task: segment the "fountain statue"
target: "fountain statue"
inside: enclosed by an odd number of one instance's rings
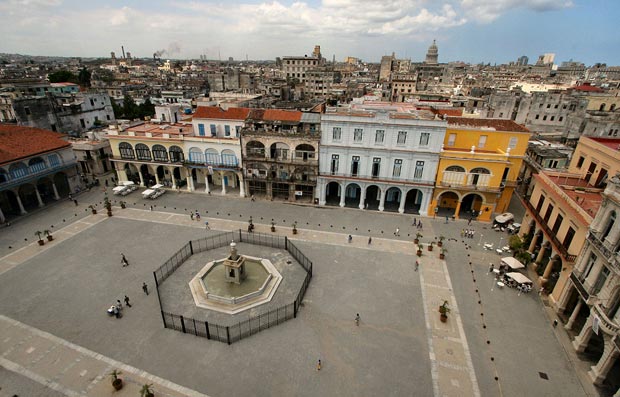
[[[225,273],[225,277],[226,281],[235,283],[240,284],[245,279],[247,275],[245,269],[245,257],[237,253],[236,244],[233,240],[230,245],[230,254],[228,258],[224,259]]]

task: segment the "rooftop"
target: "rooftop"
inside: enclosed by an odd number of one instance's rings
[[[544,172],[544,176],[570,199],[569,208],[561,207],[565,210],[569,212],[574,216],[581,218],[586,225],[593,219],[584,218],[584,211],[590,218],[594,218],[600,207],[602,202],[602,195],[603,189],[592,188],[589,184],[578,175],[564,172]],[[575,210],[575,206],[582,210],[582,214]],[[540,174],[536,174],[535,178],[540,179]]]
[[[617,150],[620,151],[620,138],[612,138],[592,137],[588,137],[588,138],[609,148],[613,150]]]
[[[199,106],[196,110],[193,116],[194,119],[223,119],[244,121],[248,116],[252,109],[248,108],[229,108],[225,110],[218,106]]]
[[[173,123],[160,124],[145,122],[140,124],[132,126],[124,130],[119,131],[118,135],[130,135],[131,132],[135,136],[145,137],[149,133],[152,137],[163,138],[164,134],[182,136],[194,136],[193,126],[191,124]]]
[[[56,150],[70,146],[70,143],[65,140],[62,134],[38,128],[10,125],[0,125],[0,164],[4,164],[32,156]]]
[[[459,128],[478,129],[500,131],[529,133],[530,131],[525,127],[510,120],[487,119],[483,119],[459,117],[448,117],[448,128]]]

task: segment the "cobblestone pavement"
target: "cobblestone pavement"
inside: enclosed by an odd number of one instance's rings
[[[140,384],[153,382],[158,395],[202,395],[193,389],[211,395],[425,395],[445,396],[596,395],[577,381],[572,364],[555,336],[544,307],[536,294],[518,296],[515,290],[494,290],[492,277],[485,274],[489,262],[498,261],[498,255],[482,249],[483,243],[505,244],[507,235],[490,231],[489,225],[473,222],[476,238],[464,241],[459,234],[468,222],[424,219],[423,242],[428,243],[441,234],[446,237],[447,261],[438,260],[438,250],[423,252],[417,273],[411,239],[418,230],[410,226],[413,216],[335,208],[320,208],[229,198],[171,193],[161,197],[153,211],[138,197],[124,210],[114,207],[114,218],[84,211],[87,204],[102,199],[102,193],[93,191],[80,196],[80,208],[63,201],[0,232],[0,292],[0,365],[0,393],[40,395],[113,395],[111,385],[103,379],[112,368],[121,368],[127,385],[119,395],[136,395]],[[148,274],[184,241],[222,230],[244,229],[251,215],[258,231],[268,233],[272,217],[279,233],[295,238],[315,263],[315,273],[299,317],[230,346],[162,329],[156,299],[140,295],[141,280],[151,280]],[[114,296],[108,291],[116,286],[130,292],[134,305],[121,320],[102,321],[99,309]],[[54,241],[39,247],[30,230],[44,222],[54,226]],[[119,279],[118,251],[127,252],[131,263]],[[446,323],[440,322],[437,307],[446,299],[452,310]],[[356,310],[362,313],[361,327],[351,327]],[[153,245],[144,252],[135,245],[145,238]],[[200,210],[202,222],[190,220],[189,211]],[[319,375],[314,367],[319,357],[325,363]],[[292,236],[291,223],[296,222],[299,234]],[[233,374],[235,369],[243,372],[243,383]],[[544,372],[549,380],[541,379],[539,372]],[[212,230],[204,230],[207,219]],[[392,234],[398,226],[401,236]],[[36,274],[44,280],[31,279]]]

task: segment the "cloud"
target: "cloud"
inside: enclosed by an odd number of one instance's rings
[[[129,20],[129,15],[131,11],[132,10],[128,7],[124,7],[120,9],[112,11],[110,14],[109,19],[109,23],[113,26],[117,26],[126,24]]]
[[[572,0],[461,0],[461,5],[463,12],[471,18],[483,22],[490,22],[514,9],[522,8],[540,12],[559,10],[572,7],[574,5]]]

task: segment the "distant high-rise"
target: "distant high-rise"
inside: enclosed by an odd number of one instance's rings
[[[527,66],[529,61],[529,58],[526,56],[520,56],[517,60],[516,64],[519,66]]]
[[[428,49],[424,63],[429,64],[437,64],[438,62],[438,47],[436,46],[436,42],[434,39],[432,44]]]
[[[546,53],[544,54],[539,56],[536,65],[539,66],[550,64],[553,64],[555,56],[555,54],[553,53]]]

